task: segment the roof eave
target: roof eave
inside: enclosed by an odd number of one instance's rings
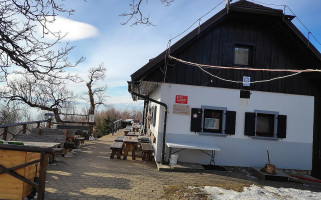
[[[227,12],[225,8],[215,15],[209,19],[200,26],[200,30],[199,32],[199,28],[196,28],[188,34],[178,41],[172,46],[171,47],[171,53],[175,53],[175,52],[187,43],[198,36],[198,35],[203,33],[206,29],[222,19],[223,17],[227,16]],[[164,51],[156,57],[152,59],[145,65],[131,75],[132,81],[139,81],[141,76],[146,73],[150,70],[156,65],[163,61],[165,58],[166,53],[167,49]]]

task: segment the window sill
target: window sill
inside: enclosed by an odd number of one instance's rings
[[[199,132],[199,135],[213,136],[226,137],[230,135],[227,134],[216,133],[204,132]]]
[[[280,138],[270,137],[256,136],[251,136],[252,139],[265,140],[271,140],[276,141],[280,140]]]

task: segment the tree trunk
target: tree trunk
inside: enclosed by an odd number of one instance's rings
[[[56,122],[60,123],[64,121],[63,120],[62,121],[59,115],[59,111],[58,108],[53,108],[52,111],[54,114]]]
[[[89,115],[94,115],[95,109],[95,105],[94,98],[91,85],[91,82],[87,83],[86,85],[88,89],[88,92],[90,103]]]

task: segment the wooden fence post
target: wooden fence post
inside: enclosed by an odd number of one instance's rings
[[[7,139],[8,127],[5,127],[4,129],[3,136],[3,140],[6,140]]]
[[[45,188],[46,174],[46,170],[48,159],[48,155],[46,153],[42,152],[41,154],[40,165],[39,174],[39,178],[38,195],[38,200],[44,200]]]
[[[27,126],[26,124],[23,124],[23,134],[26,134]]]
[[[51,128],[51,120],[49,120],[47,126],[47,128]]]
[[[90,137],[93,133],[93,124],[89,124],[89,135]]]

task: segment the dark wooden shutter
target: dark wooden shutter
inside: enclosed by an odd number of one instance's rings
[[[287,120],[287,116],[285,115],[278,115],[278,120],[277,135],[278,138],[286,138],[286,134]]]
[[[223,45],[222,52],[223,50],[222,55],[222,65],[225,66],[233,66],[234,64],[234,44],[232,43],[226,43]]]
[[[200,108],[192,108],[191,111],[191,126],[190,128],[191,132],[201,132],[202,115],[202,109]]]
[[[234,135],[235,135],[235,128],[236,116],[236,112],[234,111],[227,111],[226,114],[226,121],[225,134]]]
[[[254,113],[246,112],[245,115],[245,127],[244,134],[248,136],[255,136],[255,122],[256,114]]]

